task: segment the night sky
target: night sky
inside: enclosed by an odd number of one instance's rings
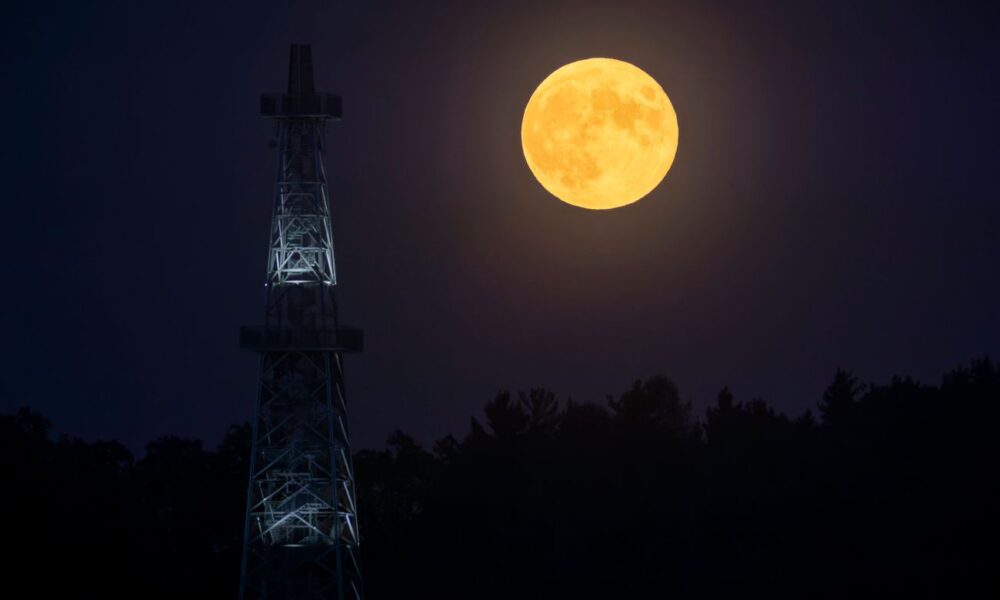
[[[256,392],[256,358],[238,349],[238,326],[262,322],[265,260],[274,169],[273,124],[257,117],[259,94],[285,88],[289,43],[312,43],[318,87],[344,96],[344,120],[328,127],[331,191],[342,320],[366,329],[366,352],[346,363],[355,446],[377,446],[397,427],[424,441],[460,432],[497,389],[545,385],[564,398],[596,402],[655,372],[671,376],[699,412],[725,384],[741,399],[760,396],[792,415],[814,406],[837,367],[851,368],[865,381],[883,381],[897,372],[936,382],[939,373],[977,356],[1000,356],[1000,209],[998,199],[1000,3],[846,1],[594,2],[239,2],[32,2],[2,9],[3,177],[0,412],[28,404],[53,420],[60,433],[118,439],[135,448],[168,432],[217,441],[229,424],[249,420]],[[590,212],[560,203],[535,182],[520,151],[520,120],[527,99],[544,76],[565,63],[595,55],[628,60],[651,74],[667,91],[679,115],[680,143],[676,161],[662,185],[642,201],[618,210]]]

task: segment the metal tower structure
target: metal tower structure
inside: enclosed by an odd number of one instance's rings
[[[310,46],[292,45],[287,93],[261,96],[261,116],[275,121],[277,133],[277,171],[267,265],[265,325],[240,328],[240,346],[260,354],[259,391],[255,410],[240,589],[240,599],[316,599],[361,600],[362,591],[353,471],[341,355],[362,350],[362,330],[339,326],[334,291],[336,280],[328,191],[322,157],[326,120],[341,118],[341,97],[315,92]]]

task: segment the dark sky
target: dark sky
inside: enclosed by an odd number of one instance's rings
[[[228,424],[249,419],[255,395],[255,358],[237,349],[238,325],[260,323],[274,161],[270,123],[257,118],[258,94],[285,86],[289,42],[312,43],[319,87],[344,96],[345,120],[329,127],[331,185],[342,318],[367,329],[367,351],[347,363],[356,444],[371,447],[399,427],[426,441],[464,428],[498,388],[546,385],[563,397],[596,402],[657,371],[671,376],[700,411],[727,384],[743,399],[759,395],[793,415],[813,406],[837,367],[852,368],[866,381],[906,372],[927,380],[975,356],[1000,354],[1000,222],[998,144],[1000,13],[999,3],[838,1],[600,2],[239,2],[32,2],[2,9],[3,177],[0,411],[28,404],[54,419],[58,430],[88,438],[113,436],[136,448],[153,437],[171,432],[217,441]],[[678,112],[681,146],[664,184],[639,203],[607,213],[572,208],[547,195],[524,164],[518,134],[523,107],[538,81],[566,62],[597,55],[635,63],[661,82]]]

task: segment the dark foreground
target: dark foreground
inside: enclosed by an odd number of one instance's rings
[[[669,380],[654,376],[602,405],[558,403],[552,393],[538,389],[518,395],[499,394],[462,439],[444,438],[427,452],[402,433],[392,434],[387,451],[361,451],[356,457],[367,598],[645,598],[760,597],[832,598],[901,597],[999,597],[1000,531],[1000,365],[984,360],[946,375],[937,387],[902,379],[864,389],[848,374],[839,372],[813,414],[791,420],[775,413],[762,401],[736,402],[725,389],[704,416],[697,418]],[[24,408],[15,415],[0,416],[0,462],[4,588],[25,587],[36,597],[121,598],[232,598],[236,595],[249,448],[248,426],[233,427],[216,451],[206,451],[199,441],[170,437],[152,441],[139,461],[118,443],[51,439],[47,420]]]

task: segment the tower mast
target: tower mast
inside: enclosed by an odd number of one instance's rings
[[[354,481],[341,355],[363,349],[363,331],[339,325],[335,297],[336,276],[327,182],[322,158],[325,121],[341,118],[341,97],[315,92],[310,45],[292,45],[287,93],[261,96],[261,116],[275,121],[277,132],[277,170],[267,264],[265,325],[240,328],[240,347],[260,353],[260,365],[245,524],[240,599],[362,599]]]

